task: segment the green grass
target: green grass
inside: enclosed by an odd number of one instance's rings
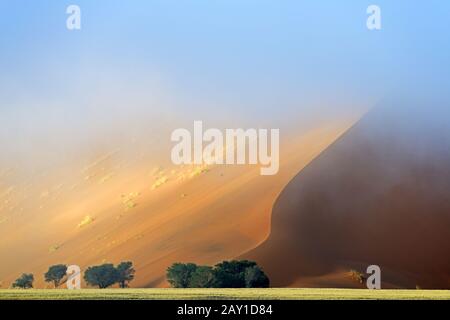
[[[323,300],[376,299],[404,299],[421,300],[425,299],[442,300],[450,300],[450,290],[378,290],[356,289],[293,289],[289,288],[279,289],[272,289],[106,289],[102,290],[94,289],[70,290],[14,290],[10,289],[0,290],[0,300],[10,299],[22,299],[26,300],[30,299],[43,300],[134,300],[138,299],[163,300],[170,300],[174,299],[185,300],[206,300],[223,299],[227,300],[266,299],[296,300],[307,299]]]

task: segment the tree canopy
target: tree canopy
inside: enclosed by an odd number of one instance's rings
[[[190,279],[189,283],[189,287],[194,288],[210,288],[214,286],[214,272],[212,267],[208,266],[197,266],[196,270],[192,273]]]
[[[247,268],[245,271],[245,284],[247,288],[265,288],[269,287],[270,281],[269,283],[269,279],[266,275],[259,267],[255,265],[255,266]]]
[[[15,288],[28,289],[33,288],[34,276],[33,274],[29,274],[23,273],[12,285],[12,287]]]
[[[118,282],[119,276],[119,271],[115,268],[113,264],[104,264],[102,265],[89,267],[84,274],[84,279],[88,285],[97,286],[102,289],[107,288]]]
[[[67,270],[67,266],[62,264],[58,264],[60,265],[54,265],[50,267],[49,267],[48,271],[44,274],[45,281],[47,282],[51,282],[53,283],[55,288],[57,288],[61,283],[62,279],[66,276]]]
[[[87,284],[93,286],[97,286],[102,289],[107,288],[117,283],[120,288],[124,288],[128,287],[129,283],[134,279],[135,270],[131,261],[126,261],[118,264],[116,267],[112,264],[105,264],[97,266],[92,266],[87,269],[84,274],[84,278]]]
[[[177,288],[260,288],[269,287],[269,279],[259,266],[255,262],[246,260],[234,261],[224,261],[212,267],[208,266],[198,266],[192,263],[182,264],[184,263],[176,263],[167,269],[167,279],[171,286]]]
[[[234,260],[232,261],[225,261],[216,265],[214,269],[215,279],[215,286],[221,288],[246,288],[245,273],[246,269],[253,267],[258,265],[254,262],[246,260],[238,261]]]
[[[117,280],[119,284],[120,288],[124,288],[128,287],[130,281],[131,282],[134,278],[135,270],[133,266],[132,262],[128,261],[124,262],[122,262],[116,267],[118,274],[118,278]]]
[[[175,288],[188,288],[190,284],[191,277],[197,268],[197,265],[190,263],[185,264],[181,263],[175,263],[167,269],[167,279],[171,286]]]

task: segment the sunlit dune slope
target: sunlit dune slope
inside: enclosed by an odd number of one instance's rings
[[[362,287],[347,276],[351,268],[363,273],[370,264],[380,265],[382,273],[382,283],[385,288],[394,287],[450,288],[450,115],[448,104],[439,102],[402,105],[397,102],[388,102],[383,106],[374,109],[299,173],[287,186],[276,201],[272,214],[272,227],[269,239],[259,247],[243,256],[259,262],[269,274],[274,286],[337,287]]]
[[[105,262],[117,263],[126,260],[132,260],[136,268],[136,278],[131,286],[167,286],[164,275],[166,268],[173,263],[186,261],[211,264],[235,257],[256,246],[266,238],[270,229],[270,215],[273,203],[281,190],[296,173],[328,146],[353,123],[349,120],[322,126],[299,135],[293,135],[282,140],[280,155],[280,172],[274,176],[260,176],[260,166],[175,166],[168,164],[153,164],[144,157],[130,162],[129,158],[123,157],[123,150],[117,149],[98,156],[88,164],[80,168],[77,163],[31,176],[27,181],[14,179],[15,170],[6,170],[2,172],[0,195],[1,199],[0,216],[0,279],[4,288],[23,272],[34,272],[37,287],[46,287],[42,275],[50,265],[60,263],[80,265],[83,270],[88,266]]]

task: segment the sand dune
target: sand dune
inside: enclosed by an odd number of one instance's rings
[[[374,109],[298,174],[288,185],[277,199],[272,212],[272,227],[269,239],[259,247],[243,256],[259,262],[269,274],[274,286],[347,287],[361,286],[344,275],[352,268],[364,272],[369,264],[378,264],[382,271],[382,282],[384,287],[431,288],[450,288],[450,113],[446,104],[409,105],[405,107],[395,102],[386,102],[385,106]]]
[[[0,279],[4,285],[10,283],[23,272],[35,272],[37,287],[46,287],[42,280],[42,275],[51,264],[62,263],[80,265],[83,269],[90,265],[106,262],[134,261],[137,271],[133,286],[166,286],[165,271],[170,264],[179,261],[189,261],[210,264],[237,256],[261,243],[269,234],[271,209],[278,194],[292,177],[347,129],[354,122],[351,120],[325,125],[301,134],[288,137],[282,141],[280,172],[274,176],[260,176],[258,166],[173,166],[169,164],[149,162],[146,157],[137,157],[133,162],[122,156],[123,150],[119,149],[99,154],[81,167],[77,162],[56,170],[40,173],[25,180],[15,179],[13,173],[3,172],[12,178],[1,180],[2,207],[0,213]]]

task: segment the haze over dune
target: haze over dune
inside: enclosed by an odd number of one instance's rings
[[[375,264],[381,266],[383,287],[432,288],[450,288],[450,113],[447,102],[431,99],[419,102],[412,99],[407,102],[393,99],[374,109],[301,171],[288,185],[277,199],[272,212],[272,225],[270,237],[261,246],[243,256],[259,262],[268,273],[274,286],[343,287],[357,287],[362,285],[351,280],[347,273],[352,269],[365,272],[368,265]]]
[[[323,123],[316,128],[283,136],[280,149],[281,160],[279,174],[272,176],[260,176],[260,166],[175,166],[167,162],[158,162],[151,154],[136,152],[144,148],[138,144],[117,147],[96,156],[89,161],[70,161],[29,175],[21,173],[21,168],[3,170],[0,179],[0,255],[2,262],[0,266],[0,279],[6,287],[23,272],[35,273],[37,287],[47,287],[41,276],[50,265],[59,263],[78,264],[84,271],[87,266],[109,262],[132,261],[136,269],[136,279],[131,283],[133,287],[166,286],[165,271],[173,262],[190,262],[214,264],[225,259],[233,258],[256,246],[268,236],[270,229],[270,212],[276,197],[290,179],[348,128],[355,120],[349,120]],[[77,159],[87,160],[87,155],[78,154]]]

